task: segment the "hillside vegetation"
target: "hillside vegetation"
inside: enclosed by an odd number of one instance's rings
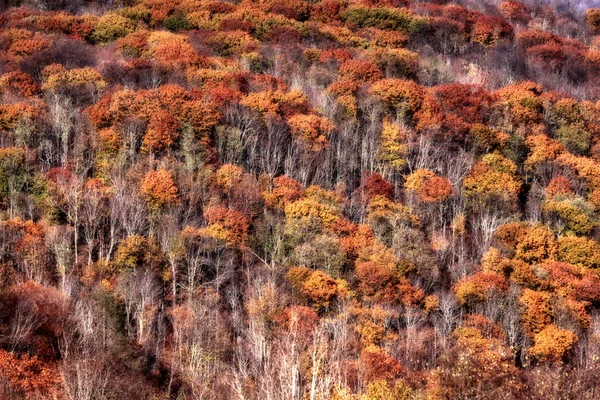
[[[12,0],[0,16],[0,399],[247,399],[252,400],[599,399],[600,390],[600,9],[570,9],[565,4],[538,1],[282,0],[249,1],[183,0]]]

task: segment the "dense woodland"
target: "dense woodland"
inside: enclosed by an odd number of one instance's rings
[[[526,1],[312,0],[219,1],[215,0],[9,0],[0,9],[0,399],[245,399],[252,400],[599,399],[600,393],[600,9],[557,2]]]

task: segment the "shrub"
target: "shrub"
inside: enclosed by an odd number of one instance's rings
[[[164,19],[163,26],[167,29],[171,31],[175,31],[186,30],[190,28],[190,25],[186,18],[182,13],[176,13]]]
[[[107,13],[100,18],[94,30],[91,35],[92,39],[96,42],[103,43],[110,42],[127,35],[133,32],[135,28],[135,23],[131,20],[114,13]]]
[[[592,31],[597,34],[600,33],[600,8],[591,8],[587,10],[586,11],[585,18]]]
[[[342,20],[348,24],[362,28],[371,27],[382,29],[397,30],[407,33],[417,33],[424,29],[424,20],[413,14],[405,9],[391,8],[370,8],[359,6],[350,6],[341,15]]]

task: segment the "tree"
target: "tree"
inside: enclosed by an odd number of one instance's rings
[[[454,193],[454,189],[451,183],[446,179],[439,177],[432,171],[424,169],[419,169],[406,177],[405,187],[416,194],[421,202],[428,203],[436,203],[449,199]]]
[[[521,317],[521,322],[524,330],[528,335],[533,336],[539,333],[547,326],[551,323],[553,312],[550,302],[551,297],[549,293],[545,292],[534,291],[529,289],[524,289],[518,302],[523,306],[523,311]]]
[[[396,170],[401,170],[407,164],[408,146],[407,142],[408,138],[408,133],[398,125],[386,118],[383,122],[380,138],[380,143],[378,157],[382,162],[389,165]]]
[[[160,168],[159,170],[147,172],[142,181],[140,189],[142,195],[144,196],[149,208],[153,212],[160,212],[168,206],[177,202],[178,198],[178,189],[170,172]]]
[[[391,382],[405,374],[404,370],[399,361],[391,357],[381,348],[373,345],[371,345],[362,350],[360,357],[360,362],[362,373],[366,382],[370,383],[376,380],[385,380]]]
[[[569,263],[594,269],[600,268],[600,245],[597,241],[583,237],[566,236],[558,238],[558,260],[560,261]]]
[[[458,302],[462,305],[473,306],[484,301],[489,297],[504,292],[507,288],[507,284],[504,278],[499,274],[487,272],[480,272],[462,279],[456,283],[453,289],[456,295]]]
[[[29,179],[28,175],[28,171],[26,153],[25,149],[14,147],[0,149],[0,201],[3,205],[7,205],[10,217],[15,215],[17,204],[17,197],[25,188]]]
[[[521,237],[516,247],[515,258],[520,259],[526,262],[531,263],[541,262],[550,259],[555,259],[557,251],[557,244],[554,234],[544,227],[540,226],[535,226],[529,229],[528,229],[524,236]]]
[[[569,352],[578,340],[577,335],[569,330],[559,328],[552,324],[550,324],[534,336],[534,346],[529,349],[529,353],[541,361],[560,361],[566,358]]]
[[[329,145],[327,137],[335,128],[335,127],[328,119],[314,115],[296,114],[290,117],[289,117],[287,121],[290,127],[292,134],[296,139],[298,141],[311,151],[320,151],[326,149]]]
[[[380,100],[389,111],[394,111],[399,114],[401,118],[408,118],[408,121],[420,108],[424,99],[424,89],[412,81],[397,79],[384,79],[373,84],[369,92]]]
[[[585,17],[586,21],[590,27],[592,31],[596,33],[600,32],[600,9],[598,8],[590,8],[586,10]]]
[[[521,189],[521,184],[517,176],[517,166],[511,161],[498,154],[487,154],[478,162],[474,165],[472,169],[463,181],[463,189],[467,197],[475,201],[484,202],[488,202],[494,199],[499,199],[514,207]]]
[[[460,328],[455,331],[456,344],[445,351],[441,358],[439,367],[433,372],[428,384],[429,394],[442,399],[465,398],[483,398],[487,396],[499,398],[519,398],[525,390],[519,371],[510,360],[510,351],[497,340],[485,338],[480,330],[473,328]]]
[[[17,71],[8,72],[0,77],[0,90],[3,91],[13,92],[24,97],[30,97],[39,94],[41,89],[39,84],[33,80],[32,76],[21,71],[17,70]]]
[[[248,230],[250,225],[246,216],[238,211],[221,206],[210,207],[205,210],[204,215],[209,225],[207,228],[203,229],[203,233],[211,237],[225,241],[228,244],[234,246],[243,246],[246,242],[248,234]]]
[[[383,76],[381,72],[377,66],[369,61],[355,60],[348,60],[340,65],[339,76],[343,79],[347,79],[360,82],[360,83],[373,82],[380,80]]]
[[[135,235],[127,237],[120,241],[114,256],[114,263],[119,271],[133,271],[137,269],[143,269],[156,272],[159,272],[163,257],[154,239],[148,239],[144,237]]]
[[[126,35],[133,32],[135,28],[135,23],[131,20],[115,13],[107,13],[100,18],[91,36],[92,39],[96,42],[104,43],[113,41]]]
[[[156,113],[151,115],[146,133],[143,139],[141,150],[148,153],[159,154],[173,147],[179,136],[179,130],[180,128],[178,123],[168,111],[161,110]]]
[[[381,196],[383,197],[392,198],[394,193],[394,187],[388,182],[378,173],[371,173],[363,172],[361,179],[360,185],[357,191],[360,195],[360,197],[367,205],[375,197]]]
[[[36,357],[30,357],[27,353],[19,356],[4,350],[0,350],[0,366],[2,366],[0,376],[0,392],[4,398],[16,398],[35,399],[43,397],[57,397],[62,394],[61,379],[55,364],[43,362]]]
[[[527,6],[520,2],[516,1],[506,1],[501,3],[498,9],[503,16],[509,20],[521,24],[526,24],[531,18],[531,12]]]
[[[348,285],[346,281],[339,279],[337,280],[319,270],[311,270],[305,267],[295,267],[290,269],[286,275],[288,281],[292,287],[300,297],[306,299],[313,308],[321,313],[329,310],[338,300],[342,300],[346,295],[348,290]]]

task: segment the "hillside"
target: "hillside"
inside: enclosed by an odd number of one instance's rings
[[[600,393],[600,10],[600,4],[534,1],[304,0],[227,1],[209,0],[10,0],[0,7],[0,399],[247,399],[252,400],[599,399]]]

